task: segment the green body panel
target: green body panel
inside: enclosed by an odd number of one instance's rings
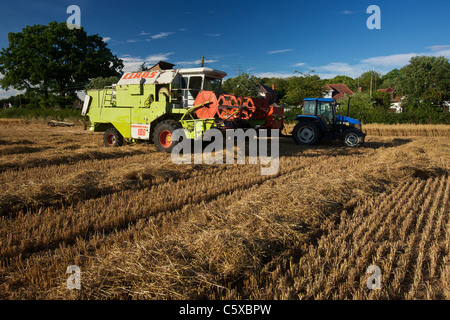
[[[124,138],[133,138],[131,135],[131,124],[150,125],[150,132],[154,128],[159,121],[163,119],[173,119],[177,121],[190,110],[179,108],[172,108],[172,102],[176,103],[178,101],[173,101],[173,97],[161,93],[157,95],[163,87],[167,88],[167,92],[171,91],[171,85],[168,84],[164,85],[117,85],[115,89],[115,99],[113,99],[113,90],[110,86],[102,90],[91,90],[86,93],[90,96],[89,110],[87,114],[91,123],[91,131],[103,132],[112,125],[121,133]],[[205,131],[211,128],[213,122],[209,119],[203,119],[201,120],[196,120],[197,125],[194,125],[194,120],[188,120],[180,121],[183,127],[189,131],[191,138],[196,138]]]
[[[180,120],[180,122],[184,128],[188,130],[190,139],[196,139],[201,137],[205,131],[206,131],[212,128],[214,124],[214,119],[196,119],[194,120]]]

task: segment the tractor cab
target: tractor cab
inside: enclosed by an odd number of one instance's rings
[[[319,99],[309,98],[304,99],[303,115],[316,116],[320,118],[325,127],[332,129],[332,127],[335,123],[336,115],[336,105],[334,99],[318,98]]]
[[[222,79],[227,75],[225,72],[205,67],[200,68],[195,68],[179,69],[178,71],[181,76],[181,82],[180,87],[182,92],[183,106],[185,108],[190,108],[194,106],[194,101],[201,90],[216,92],[217,95],[220,94],[221,90]]]
[[[337,115],[337,105],[334,99],[326,98],[305,98],[302,115],[300,115],[295,118],[298,122],[293,131],[293,137],[295,142],[299,144],[313,145],[318,143],[323,139],[338,139],[342,141],[345,146],[356,147],[363,144],[365,135],[361,130],[362,126],[360,121],[351,118],[347,116]]]

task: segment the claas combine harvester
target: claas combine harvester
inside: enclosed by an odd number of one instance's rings
[[[284,109],[276,104],[269,105],[267,99],[259,98],[242,97],[221,93],[222,79],[226,76],[226,72],[204,67],[199,68],[177,69],[170,68],[150,71],[125,73],[117,83],[100,90],[88,90],[81,114],[88,116],[91,124],[90,131],[104,132],[103,140],[106,147],[117,147],[125,143],[142,140],[153,142],[158,150],[170,152],[177,142],[172,140],[172,134],[176,129],[183,128],[187,139],[194,139],[201,138],[204,132],[213,128],[222,130],[242,128],[267,129],[282,129],[283,123]]]

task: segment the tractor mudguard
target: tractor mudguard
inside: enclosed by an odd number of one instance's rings
[[[322,121],[318,116],[308,115],[298,115],[295,119],[295,120],[300,121],[311,121],[311,120],[319,122],[320,125],[324,132],[326,131],[325,127]]]

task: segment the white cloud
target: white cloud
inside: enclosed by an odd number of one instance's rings
[[[433,51],[445,51],[450,50],[450,45],[437,45],[433,46],[430,46],[426,48],[429,49]]]
[[[356,13],[353,11],[348,10],[344,10],[339,13],[346,15],[351,15]]]
[[[436,56],[443,56],[449,58],[450,58],[450,45],[435,45],[437,46],[426,47],[432,51],[432,52],[429,53],[429,55]]]
[[[283,53],[291,51],[293,51],[293,49],[284,49],[280,50],[268,51],[267,54],[274,54]]]
[[[311,68],[319,72],[337,73],[344,74],[354,74],[358,72],[363,66],[359,65],[361,64],[355,65],[351,65],[347,63],[335,62],[333,62],[326,65],[324,65],[317,67],[315,67]]]
[[[286,73],[268,72],[261,72],[263,73],[258,73],[254,74],[255,77],[262,78],[273,78],[271,77],[278,78],[286,78],[294,76],[298,76],[298,74],[294,73]]]
[[[374,70],[382,74],[384,74],[395,68],[401,68],[409,63],[410,59],[415,56],[421,55],[430,56],[444,56],[450,59],[450,45],[438,45],[427,47],[428,51],[429,52],[396,54],[383,56],[370,57],[362,60],[359,63],[353,64],[342,62],[334,62],[324,65],[312,67],[321,78],[332,78],[338,75],[346,75],[355,78],[359,76],[363,73],[370,70]]]
[[[187,31],[187,28],[180,28],[179,31]]]
[[[174,33],[172,32],[162,32],[160,33],[155,35],[150,38],[155,39],[159,39],[164,38]]]
[[[219,37],[221,34],[218,33],[214,34],[208,33],[205,35],[212,37]]]
[[[16,96],[17,94],[21,94],[25,93],[25,90],[17,90],[12,88],[6,89],[1,89],[0,87],[0,99],[5,99],[12,96]]]
[[[161,61],[165,61],[169,60],[169,56],[173,54],[174,54],[174,52],[171,52],[167,53],[161,53],[153,55],[152,55],[146,57],[145,62],[149,63],[153,62],[155,63]]]
[[[111,40],[113,38],[109,37],[104,37],[102,38],[104,42],[107,42]]]
[[[152,33],[148,33],[144,31],[140,31],[142,32],[138,35],[143,36],[149,35]]]
[[[373,57],[366,59],[364,59],[360,62],[365,63],[371,65],[385,67],[394,67],[403,66],[409,63],[409,60],[413,57],[419,55],[416,53],[408,53],[404,54],[397,54],[385,56],[381,56]]]
[[[292,66],[303,66],[306,64],[302,62],[303,63],[297,63]]]
[[[123,60],[124,66],[123,71],[126,72],[130,72],[137,71],[140,65],[145,62],[147,66],[154,64],[160,61],[165,61],[169,60],[169,56],[173,54],[174,54],[174,52],[170,52],[168,53],[161,53],[147,56],[146,58],[136,57],[128,55],[124,55],[119,58]]]

